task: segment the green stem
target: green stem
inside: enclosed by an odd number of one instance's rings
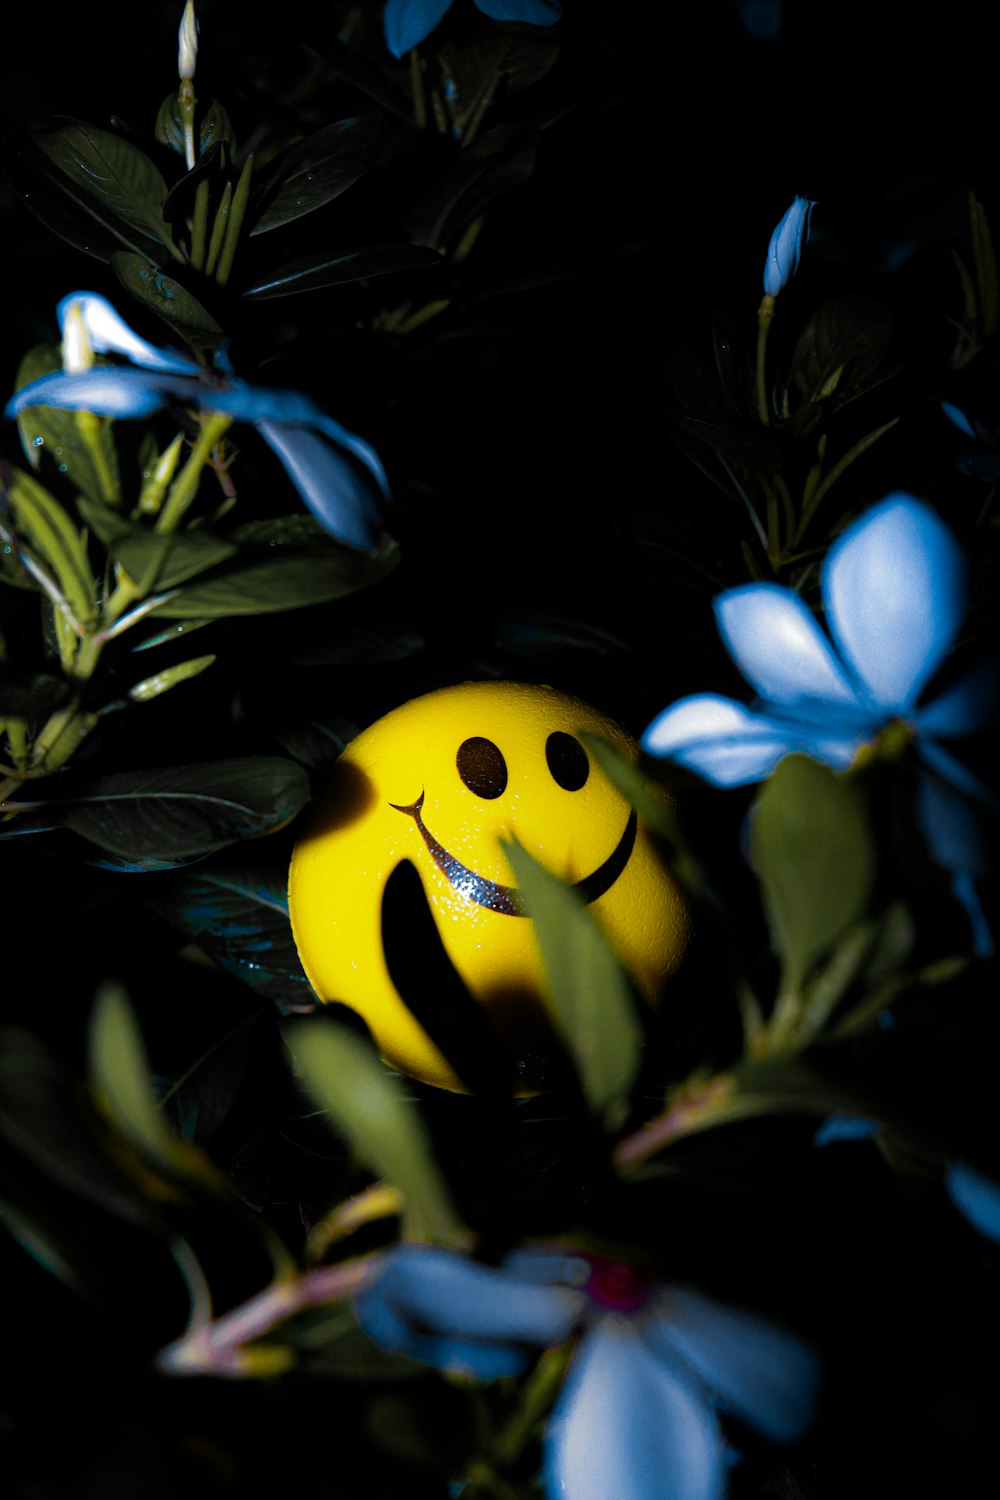
[[[226,414],[208,412],[201,419],[201,430],[187,461],[174,481],[155,524],[155,531],[159,533],[172,533],[196,496],[202,472],[219,442],[234,420]]]
[[[530,1440],[539,1422],[550,1408],[562,1381],[570,1353],[570,1345],[561,1345],[544,1352],[521,1391],[518,1405],[512,1416],[497,1436],[492,1446],[494,1459],[502,1465],[514,1464]]]
[[[195,142],[195,121],[196,99],[192,80],[182,79],[179,85],[177,97],[182,120],[185,151],[185,160],[188,171],[193,170],[196,164],[197,156]]]
[[[110,508],[118,508],[122,500],[117,476],[112,470],[104,444],[101,440],[105,430],[104,420],[90,412],[76,411],[76,425],[95,470],[103,500]]]
[[[203,177],[196,187],[192,232],[190,259],[195,269],[203,270],[205,266],[206,245],[209,207],[209,183],[207,177]]]
[[[770,419],[766,380],[766,348],[768,335],[775,308],[775,298],[769,294],[765,294],[758,309],[758,333],[756,357],[756,383],[757,403],[759,420],[764,427],[770,425]]]
[[[423,84],[422,63],[418,50],[415,46],[410,52],[410,73],[414,115],[414,122],[418,130],[426,130],[427,120],[426,102]]]
[[[898,422],[899,418],[894,418],[858,441],[838,461],[817,485],[808,501],[803,508],[802,518],[792,541],[792,546],[798,546],[821,501],[850,465]]]

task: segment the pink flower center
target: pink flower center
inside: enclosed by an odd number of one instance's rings
[[[584,1289],[592,1300],[602,1307],[618,1312],[631,1313],[643,1306],[650,1296],[652,1288],[652,1279],[631,1266],[587,1253],[585,1257],[591,1267],[591,1273]]]

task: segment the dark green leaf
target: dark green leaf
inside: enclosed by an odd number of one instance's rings
[[[485,26],[478,29],[459,46],[447,40],[438,49],[437,62],[442,74],[443,89],[441,95],[442,104],[454,135],[459,138],[482,113],[491,100],[499,84],[503,65],[514,43],[512,35],[495,26]]]
[[[227,970],[288,1013],[310,1008],[316,1000],[301,965],[291,932],[287,896],[287,872],[283,863],[278,871],[260,859],[254,861],[242,850],[238,859],[228,855],[159,883],[151,901],[155,909]]]
[[[243,293],[247,300],[263,300],[360,280],[397,271],[420,269],[442,262],[438,252],[421,245],[397,244],[361,248],[331,256],[327,253],[302,258],[276,269],[263,281],[258,282]]]
[[[32,136],[26,133],[10,132],[3,140],[3,163],[12,187],[27,207],[47,228],[84,253],[106,262],[116,249],[127,248],[138,253],[155,252],[155,241],[135,234],[119,216],[56,169],[49,157],[39,149]]]
[[[255,197],[249,216],[254,225],[251,236],[259,235],[313,212],[335,198],[368,171],[378,157],[383,139],[382,120],[376,115],[363,115],[339,121],[324,127],[286,149],[270,166],[266,178]]]
[[[891,335],[891,318],[888,309],[879,303],[849,294],[826,302],[811,318],[796,344],[789,373],[789,382],[806,402],[818,402],[832,398],[835,405],[842,405],[873,379],[887,352]]]
[[[730,465],[737,465],[756,474],[769,475],[776,473],[783,467],[783,461],[780,449],[748,424],[695,416],[691,413],[674,410],[670,414],[671,424],[711,449]]]
[[[17,418],[18,429],[26,457],[37,472],[43,460],[48,459],[80,493],[96,500],[106,498],[90,452],[80,435],[76,412],[48,406],[26,408]],[[61,349],[57,346],[39,345],[31,349],[21,362],[15,380],[16,390],[43,376],[62,369]],[[95,441],[99,444],[112,484],[117,488],[119,484],[118,456],[110,424],[101,422],[95,433]]]
[[[34,143],[64,175],[90,196],[95,198],[132,228],[162,243],[170,243],[170,233],[161,213],[167,187],[157,168],[143,152],[121,137],[82,122],[75,122],[58,128],[34,131]]]
[[[221,347],[225,337],[223,330],[201,303],[175,280],[151,265],[139,255],[121,251],[111,255],[111,265],[120,282],[142,303],[160,316],[173,331],[199,353]]]
[[[398,560],[398,549],[393,541],[384,541],[371,556],[331,547],[324,551],[281,554],[222,570],[216,577],[191,584],[158,607],[154,614],[171,618],[218,617],[277,612],[325,602],[351,594],[380,580],[390,572]]]
[[[385,619],[374,625],[346,625],[334,635],[310,641],[294,653],[292,660],[299,665],[365,665],[406,659],[424,648],[425,642],[423,635],[410,624],[389,619]]]
[[[587,622],[574,619],[543,609],[510,608],[500,612],[494,620],[493,641],[501,649],[527,656],[559,650],[582,651],[604,657],[617,657],[628,653],[628,646],[621,639]]]
[[[302,768],[285,758],[257,756],[174,767],[110,774],[76,790],[72,798],[47,801],[44,813],[101,848],[130,859],[168,860],[206,854],[238,841],[275,831],[299,811],[309,797],[309,779]]]
[[[231,153],[235,146],[235,133],[225,109],[216,100],[211,100],[201,117],[199,128],[199,156],[204,157],[212,147],[221,142],[225,142]],[[156,139],[184,158],[186,152],[183,119],[180,108],[177,93],[173,92],[164,100],[157,117],[155,128]]]
[[[0,718],[17,718],[38,726],[67,701],[72,691],[67,680],[0,660]]]
[[[111,1117],[123,1136],[148,1159],[169,1170],[176,1164],[177,1142],[165,1119],[151,1087],[149,1064],[134,1013],[121,986],[108,982],[97,992],[91,1017],[89,1040],[91,1079]]]
[[[293,1027],[288,1044],[306,1087],[319,1106],[329,1112],[335,1125],[346,1137],[359,1158],[404,1195],[407,1235],[434,1241],[449,1241],[461,1227],[432,1152],[420,1114],[408,1097],[405,1084],[381,1062],[370,1044],[347,1028],[312,1019]]]
[[[551,994],[552,1008],[561,1036],[575,1063],[585,1097],[611,1131],[622,1123],[627,1107],[627,1095],[638,1066],[642,1035],[628,979],[595,920],[578,894],[543,866],[513,840],[504,846],[534,923]]]
[[[79,506],[81,514],[113,558],[119,563],[135,584],[141,597],[156,589],[169,589],[231,558],[238,550],[233,542],[217,537],[203,529],[167,534],[157,533],[138,522],[130,521],[106,507],[82,502]]]
[[[416,243],[441,250],[484,211],[495,198],[527,181],[533,172],[537,156],[537,137],[522,126],[507,125],[495,127],[479,137],[461,153],[452,168],[415,204],[408,221],[408,229]]]
[[[840,775],[804,755],[786,756],[757,796],[752,815],[751,840],[755,867],[762,885],[775,948],[782,960],[782,992],[797,993],[814,965],[864,912],[874,878],[875,855],[861,789],[856,781]]]

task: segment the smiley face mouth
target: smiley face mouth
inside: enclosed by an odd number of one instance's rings
[[[417,800],[411,805],[389,804],[395,809],[413,818],[426,846],[439,869],[458,893],[477,904],[500,914],[525,917],[529,915],[520,890],[489,879],[468,868],[436,840],[423,822],[422,811],[425,795],[423,790]],[[620,839],[609,857],[591,873],[571,886],[588,904],[598,899],[611,887],[625,869],[634,847],[637,829],[637,813],[632,809]]]

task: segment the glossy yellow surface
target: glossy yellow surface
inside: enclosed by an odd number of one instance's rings
[[[358,736],[339,758],[290,863],[289,904],[295,942],[309,980],[323,1001],[345,1003],[364,1017],[386,1062],[417,1079],[448,1089],[463,1089],[453,1068],[414,1018],[390,979],[383,950],[381,915],[385,883],[401,860],[415,865],[446,950],[470,991],[489,1012],[512,1055],[531,1044],[532,1016],[544,1005],[545,981],[532,922],[524,915],[493,907],[516,904],[513,877],[499,838],[512,835],[551,871],[569,882],[611,883],[588,907],[646,999],[655,1004],[684,953],[689,923],[681,897],[641,821],[631,842],[630,806],[574,738],[580,730],[602,736],[633,757],[638,746],[619,726],[583,702],[547,687],[489,681],[441,689],[398,707]]]

